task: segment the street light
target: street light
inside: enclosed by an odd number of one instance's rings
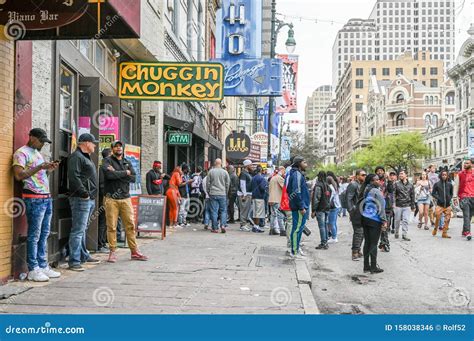
[[[287,26],[289,27],[287,40],[285,44],[287,50],[290,54],[294,52],[296,47],[296,41],[294,37],[293,23],[286,23],[281,20],[276,18],[276,0],[272,0],[271,5],[272,20],[271,23],[271,33],[270,58],[275,58],[276,53],[275,52],[277,42],[277,38],[278,34],[283,27]],[[268,142],[267,161],[269,168],[272,162],[271,142],[272,122],[272,118],[274,107],[273,97],[269,97],[268,127]]]

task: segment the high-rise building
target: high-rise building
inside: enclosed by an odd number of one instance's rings
[[[332,97],[332,87],[329,85],[325,85],[317,88],[310,97],[307,98],[305,109],[305,136],[310,139],[317,140],[318,127],[321,117],[327,108],[331,101]]]
[[[335,121],[336,115],[336,101],[332,100],[329,105],[321,116],[319,124],[317,130],[317,140],[320,146],[320,156],[322,159],[322,164],[327,165],[336,162],[336,150],[335,152],[336,132]]]
[[[455,49],[455,1],[421,0],[377,0],[368,20],[352,19],[338,32],[333,47],[333,85],[334,89],[346,66],[352,60],[394,60],[399,55],[406,51],[411,51],[415,56],[418,51],[426,50],[431,52],[432,59],[445,61],[445,71],[453,65]]]
[[[337,129],[336,136],[336,144],[337,162],[343,162],[347,160],[352,152],[367,145],[368,139],[361,134],[360,123],[362,116],[366,115],[369,95],[369,81],[392,81],[399,75],[403,75],[407,78],[430,88],[438,88],[443,82],[443,62],[439,60],[431,60],[429,51],[419,51],[415,59],[408,51],[396,60],[378,61],[352,61],[346,69],[336,89],[336,125]]]

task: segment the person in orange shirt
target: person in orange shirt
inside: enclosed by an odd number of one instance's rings
[[[178,188],[182,181],[182,177],[183,173],[181,167],[177,166],[174,170],[172,174],[171,178],[169,182],[169,188],[166,193],[167,200],[167,204],[169,209],[169,222],[171,227],[176,228],[178,224],[178,218],[179,206],[181,199],[180,193]]]

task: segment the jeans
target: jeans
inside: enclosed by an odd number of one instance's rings
[[[300,245],[302,235],[306,222],[308,215],[308,210],[304,215],[299,211],[292,211],[292,227],[290,239],[291,247],[291,253],[294,255],[299,251]]]
[[[464,198],[460,201],[460,206],[462,210],[463,214],[463,233],[471,232],[471,222],[472,218],[474,215],[474,197],[466,198],[468,197]]]
[[[213,230],[218,230],[219,228],[218,221],[220,217],[220,221],[222,228],[227,226],[227,196],[210,196],[212,227]]]
[[[27,263],[29,271],[39,268],[45,268],[48,266],[47,257],[47,241],[50,231],[50,226],[52,214],[52,199],[29,199],[25,198],[23,200],[25,204],[27,221],[28,222],[27,243]]]
[[[292,212],[290,211],[282,211],[285,217],[284,224],[285,222],[284,227],[286,232],[287,240],[287,247],[290,248],[291,246],[290,238],[290,234],[292,226]]]
[[[211,222],[211,208],[210,199],[208,198],[205,199],[204,208],[204,218],[203,223],[204,225],[209,226]]]
[[[400,229],[400,225],[402,228],[402,232],[403,236],[406,236],[408,232],[408,228],[409,220],[411,212],[411,208],[409,207],[395,207],[395,230],[396,234],[398,234]]]
[[[322,212],[316,212],[316,216],[320,233],[321,244],[326,244],[328,240],[326,223],[329,213],[330,212],[324,211]]]
[[[250,219],[251,197],[252,196],[240,196],[239,199],[239,203],[240,209],[239,207],[240,213],[240,225],[243,226],[247,225]],[[253,221],[252,224],[253,226]]]
[[[364,237],[364,233],[362,225],[361,216],[361,214],[358,207],[356,207],[349,212],[350,216],[351,223],[353,228],[352,249],[352,251],[356,252],[360,252],[362,244]]]
[[[72,217],[72,225],[69,237],[69,266],[77,265],[88,260],[90,255],[86,248],[86,236],[90,217],[95,207],[95,200],[76,198],[78,197],[70,197],[69,202],[71,207]]]
[[[340,209],[338,208],[334,208],[329,211],[328,222],[328,229],[330,230],[332,239],[337,239],[337,224],[338,214]]]
[[[285,230],[284,221],[284,216],[282,212],[279,209],[280,204],[278,203],[271,203],[270,206],[271,210],[270,223],[270,228],[271,228],[278,232],[280,231],[284,231]]]
[[[179,208],[178,223],[181,224],[186,224],[187,211],[189,210],[190,199],[188,198],[183,197]]]

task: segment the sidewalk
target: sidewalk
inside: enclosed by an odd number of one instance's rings
[[[297,279],[295,261],[286,258],[286,238],[238,231],[238,225],[232,225],[227,234],[213,234],[202,229],[201,225],[193,225],[192,228],[184,229],[169,234],[165,241],[147,238],[140,239],[141,250],[151,258],[148,262],[129,261],[129,250],[120,250],[118,263],[110,264],[105,262],[106,255],[101,255],[102,263],[91,267],[81,274],[62,269],[63,278],[44,284],[17,281],[8,286],[27,287],[28,291],[0,301],[0,313],[90,314],[279,314],[304,314],[307,302],[306,288],[301,289]]]

